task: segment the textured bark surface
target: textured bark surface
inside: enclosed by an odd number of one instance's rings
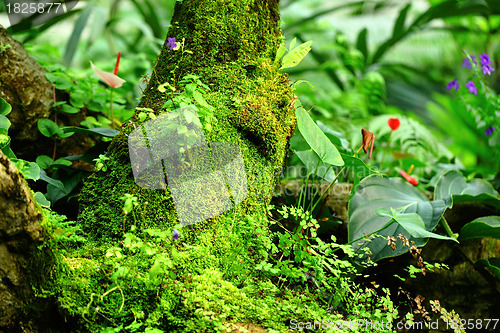
[[[19,328],[20,320],[24,319],[23,313],[24,307],[28,306],[33,297],[31,281],[37,277],[32,275],[33,262],[41,252],[37,247],[42,244],[44,232],[41,224],[43,216],[24,180],[16,168],[0,150],[0,331],[4,328],[7,332],[14,328]]]
[[[191,53],[171,49],[165,45],[155,64],[152,77],[139,106],[152,109],[156,115],[170,111],[162,108],[167,99],[165,94],[158,90],[158,86],[166,82],[180,90],[179,81],[187,74],[195,75],[212,90],[203,97],[213,107],[214,125],[212,131],[204,133],[207,142],[230,142],[240,146],[245,164],[248,186],[248,196],[239,207],[241,213],[250,209],[254,211],[270,200],[274,191],[274,184],[288,153],[288,143],[296,124],[293,107],[288,106],[293,97],[287,74],[279,73],[280,64],[274,61],[277,49],[282,40],[279,24],[279,5],[277,0],[194,0],[177,2],[168,38],[176,38],[178,44],[184,39],[184,49]],[[93,237],[119,236],[134,223],[140,227],[143,221],[127,221],[125,228],[120,197],[129,192],[138,197],[139,207],[145,207],[143,216],[148,226],[172,227],[176,222],[175,208],[169,191],[145,190],[135,184],[131,169],[126,135],[134,129],[129,126],[122,128],[121,133],[115,137],[108,151],[109,160],[107,170],[96,173],[88,179],[81,194],[79,221]],[[134,120],[136,126],[142,125],[137,116]]]
[[[7,116],[11,122],[11,126],[9,130],[9,135],[12,139],[11,146],[17,157],[30,161],[34,161],[38,155],[46,154],[52,157],[53,141],[49,138],[44,137],[37,128],[37,121],[41,118],[49,118],[54,120],[54,111],[52,107],[54,100],[54,91],[52,85],[45,76],[46,71],[27,53],[22,44],[9,36],[4,28],[0,25],[0,45],[4,46],[11,45],[0,53],[0,97],[7,101],[12,107],[12,112]],[[59,156],[74,155],[83,153],[90,147],[91,141],[83,135],[76,134],[59,142],[57,148]],[[58,124],[78,126],[83,117],[81,114],[67,116],[63,115],[59,116]],[[63,92],[56,92],[58,100],[67,98]]]

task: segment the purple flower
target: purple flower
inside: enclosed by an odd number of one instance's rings
[[[495,127],[491,126],[487,128],[484,133],[485,136],[489,136],[492,135],[493,131],[495,131]]]
[[[468,81],[465,85],[471,93],[475,94],[476,96],[478,92],[477,90],[477,86],[476,88],[475,85],[473,81]]]
[[[488,66],[492,64],[491,60],[489,59],[489,55],[485,53],[481,54],[483,55],[479,55],[480,61],[482,66]]]
[[[484,75],[490,75],[493,70],[494,72],[494,69],[488,65],[484,65],[482,66],[483,74]]]
[[[179,238],[179,234],[177,230],[178,229],[174,229],[172,239],[174,240],[172,241],[177,241]]]
[[[457,92],[459,88],[458,79],[454,79],[454,80],[449,82],[446,87],[447,90],[455,89]]]
[[[177,47],[176,40],[175,36],[174,38],[168,38],[168,41],[166,46],[171,48],[169,49],[172,50]]]
[[[462,67],[466,67],[467,69],[471,69],[472,67],[471,63],[468,57],[467,57],[463,59]],[[471,58],[475,66],[476,65],[477,65],[476,57],[474,56],[469,57]]]
[[[491,67],[492,63],[490,59],[488,54],[484,53],[480,55],[479,56],[483,72],[484,75],[490,75],[492,71],[494,71],[495,70]]]

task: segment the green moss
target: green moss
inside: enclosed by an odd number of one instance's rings
[[[198,75],[204,83],[209,84],[211,90],[205,97],[206,101],[214,107],[213,113],[215,118],[212,131],[205,134],[208,142],[235,142],[241,149],[245,164],[250,193],[241,206],[241,210],[250,210],[269,201],[272,196],[276,174],[280,172],[287,154],[288,141],[295,126],[294,111],[287,106],[293,96],[286,75],[279,72],[279,65],[272,61],[281,39],[281,33],[278,26],[278,2],[267,1],[185,1],[177,4],[169,35],[179,41],[185,37],[184,48],[192,53],[173,51],[164,47],[156,63],[150,83],[139,106],[152,108],[157,115],[166,111],[161,108],[165,102],[165,95],[159,92],[157,87],[166,81],[179,89],[179,79],[188,74]],[[166,191],[141,189],[135,184],[131,170],[126,135],[120,134],[113,141],[107,154],[111,159],[106,172],[97,172],[88,179],[81,193],[79,221],[87,232],[94,237],[115,237],[122,234],[134,224],[138,226],[162,226],[169,229],[176,224],[177,218],[170,194]],[[139,198],[138,214],[142,217],[134,220],[128,215],[125,221],[121,210],[122,204],[119,198],[127,192]]]

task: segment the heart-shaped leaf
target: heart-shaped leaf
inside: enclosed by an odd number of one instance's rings
[[[37,125],[39,130],[43,135],[47,137],[51,137],[61,132],[61,131],[58,125],[53,121],[49,119],[45,118],[42,118],[38,120]]]
[[[425,245],[428,239],[428,235],[424,237],[414,237],[401,224],[393,223],[387,226],[392,217],[377,215],[377,210],[383,208],[390,211],[391,207],[400,214],[408,214],[415,213],[419,215],[424,224],[424,229],[429,232],[434,229],[445,211],[451,204],[451,198],[431,201],[423,194],[400,178],[386,178],[375,174],[362,180],[359,185],[356,193],[349,202],[349,213],[348,236],[349,242],[353,242],[353,248],[358,251],[365,247],[369,248],[372,254],[370,256],[372,260],[376,261],[386,257],[396,256],[407,252],[408,248],[398,241],[394,251],[387,245],[387,236],[396,237],[402,233],[410,242],[414,241],[417,247]],[[363,238],[374,234],[382,235],[383,237]]]
[[[494,189],[490,183],[482,179],[474,179],[468,183],[464,177],[458,170],[449,170],[440,177],[436,185],[434,193],[435,199],[442,199],[451,196],[454,204],[466,202],[480,202],[500,209],[500,198],[498,198],[498,192],[494,190]]]
[[[48,169],[54,162],[49,156],[45,155],[40,155],[36,158],[36,162],[40,168],[44,169]]]
[[[476,219],[464,225],[460,231],[459,236],[460,241],[468,239],[477,238],[491,238],[500,239],[500,216],[484,216]]]

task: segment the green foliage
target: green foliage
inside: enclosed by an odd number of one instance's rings
[[[473,179],[469,182],[467,182],[464,176],[458,171],[454,170],[450,170],[441,175],[435,187],[434,193],[435,199],[441,199],[451,196],[454,204],[468,202],[480,202],[496,208],[500,208],[500,200],[498,192],[494,190],[490,183],[482,179]]]
[[[245,134],[275,149],[278,145],[269,133],[290,120],[261,119],[260,110],[270,107],[260,103],[262,95],[274,90],[263,73],[272,73],[275,82],[282,79],[266,67],[273,66],[302,77],[313,74],[314,87],[293,83],[293,88],[307,107],[316,105],[312,113],[299,106],[294,112],[299,125],[290,143],[296,163],[306,166],[307,177],[295,207],[284,206],[276,210],[270,231],[262,213],[225,216],[192,229],[176,227],[168,192],[148,193],[136,189],[130,178],[130,167],[119,162],[126,154],[104,155],[102,149],[86,159],[95,162],[97,184],[91,183],[85,192],[105,193],[111,204],[99,210],[81,213],[82,226],[46,210],[58,249],[64,253],[67,268],[54,291],[64,313],[90,332],[149,332],[230,331],[237,328],[236,322],[254,322],[271,332],[288,331],[285,322],[291,318],[327,318],[333,320],[364,319],[392,323],[399,314],[387,288],[379,292],[357,286],[354,280],[360,269],[354,262],[362,257],[375,261],[424,245],[428,237],[456,240],[456,236],[441,215],[456,203],[480,203],[499,209],[499,195],[488,182],[498,172],[498,96],[484,81],[472,76],[483,94],[476,99],[466,93],[456,99],[435,91],[451,68],[425,44],[434,33],[430,23],[438,19],[445,24],[439,28],[445,37],[435,49],[451,55],[450,44],[459,50],[470,35],[482,35],[498,30],[493,2],[430,1],[431,6],[420,13],[409,4],[402,4],[385,37],[371,26],[334,31],[328,23],[310,24],[312,19],[343,10],[353,10],[352,15],[367,14],[377,16],[389,3],[360,1],[320,9],[304,18],[285,17],[285,30],[302,23],[287,51],[285,44],[275,45],[252,34],[241,48],[257,49],[264,45],[268,59],[231,68],[224,62],[220,88],[213,85],[219,43],[227,44],[230,40],[209,39],[194,52],[188,49],[192,40],[203,40],[171,22],[178,39],[179,49],[167,56],[176,59],[167,79],[155,77],[160,97],[156,105],[135,108],[135,115],[124,128],[125,133],[164,112],[194,104],[202,122],[188,108],[178,115],[204,129],[208,138],[231,127],[220,110],[242,111],[230,121]],[[88,68],[87,57],[107,56],[117,48],[124,50],[125,67],[121,72],[132,80],[145,72],[149,60],[158,56],[169,12],[155,0],[133,0],[128,7],[115,0],[101,5],[94,1],[59,18],[61,22],[75,15],[74,26],[62,58],[66,66],[79,60]],[[117,147],[127,139],[118,133],[109,119],[112,108],[119,121],[126,122],[134,112],[134,83],[128,83],[110,108],[109,92],[85,71],[74,71],[57,64],[60,56],[53,57],[54,49],[44,45],[31,47],[48,71],[47,76],[63,98],[52,106],[62,116],[86,115],[80,126],[58,126],[57,118],[39,119],[39,131],[57,144],[63,136],[80,133],[115,139]],[[81,177],[70,169],[71,160],[41,155],[33,162],[16,160],[8,135],[10,106],[0,99],[0,146],[28,179],[48,181],[47,194],[35,193],[36,200],[46,206],[70,194]],[[353,181],[349,207],[349,241],[356,244],[338,244],[331,234],[327,240],[318,236],[319,218],[329,214],[320,207],[327,197],[307,193],[311,180]],[[498,235],[498,215],[477,218],[462,228],[458,240]],[[376,137],[373,161],[367,161],[353,152],[361,144],[360,127],[367,127]],[[422,112],[432,92],[434,97],[422,119],[434,121],[433,127],[389,104],[396,104]],[[414,175],[421,184],[413,188],[401,179],[369,175],[377,173],[395,176],[400,169]],[[498,279],[500,263],[494,258],[476,260],[477,267],[487,267]],[[41,39],[49,23],[18,36],[27,40]],[[285,106],[293,96],[281,89],[272,103]],[[433,303],[443,319],[456,321],[458,316]],[[387,127],[387,118],[397,116],[402,123],[397,131]],[[227,99],[225,89],[236,84],[241,94]],[[203,55],[215,61],[202,69],[195,60]],[[422,267],[409,266],[407,272],[412,278],[425,271]],[[483,136],[485,125],[497,125],[495,136]],[[306,41],[316,32],[315,45],[327,42],[312,50],[310,41],[296,46],[298,40]],[[184,62],[191,64],[197,76],[178,70]],[[169,129],[189,140],[189,133],[178,125]],[[425,270],[442,269],[441,265],[422,262]],[[440,220],[446,232],[445,236],[433,232]],[[172,242],[172,229],[180,230],[179,242]],[[87,41],[83,41],[82,28],[92,28]],[[78,48],[84,46],[89,54],[80,60]],[[108,207],[118,207],[115,219]],[[426,53],[414,52],[424,43]],[[490,46],[499,40],[488,35]],[[105,181],[118,179],[118,187]],[[230,132],[224,139],[237,140]],[[270,156],[258,160],[267,164]],[[386,243],[396,244],[393,251]]]
[[[296,42],[296,37],[291,42],[289,46],[289,50],[287,50],[284,44],[281,44],[276,53],[275,62],[279,62],[281,60],[282,65],[279,69],[285,69],[297,66],[301,61],[308,54],[311,49],[312,41],[308,41],[297,46],[295,46]]]
[[[97,171],[101,171],[105,172],[107,171],[107,167],[106,163],[109,159],[110,158],[103,154],[100,154],[98,158],[93,160],[97,163],[95,163],[95,170]]]
[[[54,237],[55,246],[60,247],[63,254],[71,253],[71,249],[74,249],[82,245],[86,242],[86,238],[80,226],[79,226],[73,221],[67,221],[67,216],[60,215],[53,211],[49,209],[43,209],[44,214],[47,218],[47,225],[51,233]]]
[[[386,178],[375,175],[366,178],[360,182],[356,193],[349,202],[349,242],[353,242],[353,248],[358,249],[368,246],[373,254],[371,258],[375,261],[385,257],[395,256],[407,252],[407,248],[399,244],[392,250],[387,244],[387,237],[393,237],[402,233],[409,241],[414,241],[416,246],[426,245],[428,234],[424,237],[423,234],[431,231],[435,228],[444,212],[451,204],[451,197],[431,201],[424,195],[407,183],[398,178]],[[423,233],[411,233],[401,224],[393,222],[394,217],[401,220],[409,218],[409,226],[418,228]],[[376,211],[382,208],[396,210],[395,214],[380,216]],[[373,234],[378,234],[384,237],[372,238]]]
[[[390,133],[391,153],[392,156],[404,170],[411,164],[422,166],[432,166],[438,161],[446,161],[452,158],[452,154],[439,141],[426,126],[419,122],[410,118],[399,115],[395,116],[400,120],[400,127],[393,132],[388,125],[388,119],[395,115],[380,115],[382,116],[373,117],[369,124],[370,131],[374,133],[377,139],[381,142],[388,140],[387,137]]]
[[[491,238],[500,239],[500,216],[484,216],[476,219],[468,223],[461,228],[459,235],[459,241],[476,238]]]
[[[342,166],[344,163],[337,149],[330,141],[309,116],[305,109],[300,106],[296,108],[297,127],[303,137],[310,147],[324,164],[335,166]]]
[[[191,105],[196,105],[194,108],[198,114],[203,123],[204,129],[209,133],[212,129],[212,123],[216,120],[213,115],[213,107],[206,102],[204,95],[210,91],[209,87],[201,81],[199,77],[195,75],[190,74],[183,77],[178,83],[183,91],[177,92],[175,88],[167,82],[159,86],[158,89],[161,93],[166,93],[166,101],[163,107],[164,109],[173,108],[185,108]],[[202,127],[201,121],[198,121],[198,117],[194,117],[190,110],[183,110],[185,118],[188,123],[194,122],[197,127]],[[180,134],[178,128],[177,130],[178,134]],[[168,92],[166,87],[169,87]]]
[[[485,267],[489,269],[498,280],[500,280],[500,259],[498,258],[491,258],[489,259],[480,259],[476,261],[475,265],[478,267]]]

